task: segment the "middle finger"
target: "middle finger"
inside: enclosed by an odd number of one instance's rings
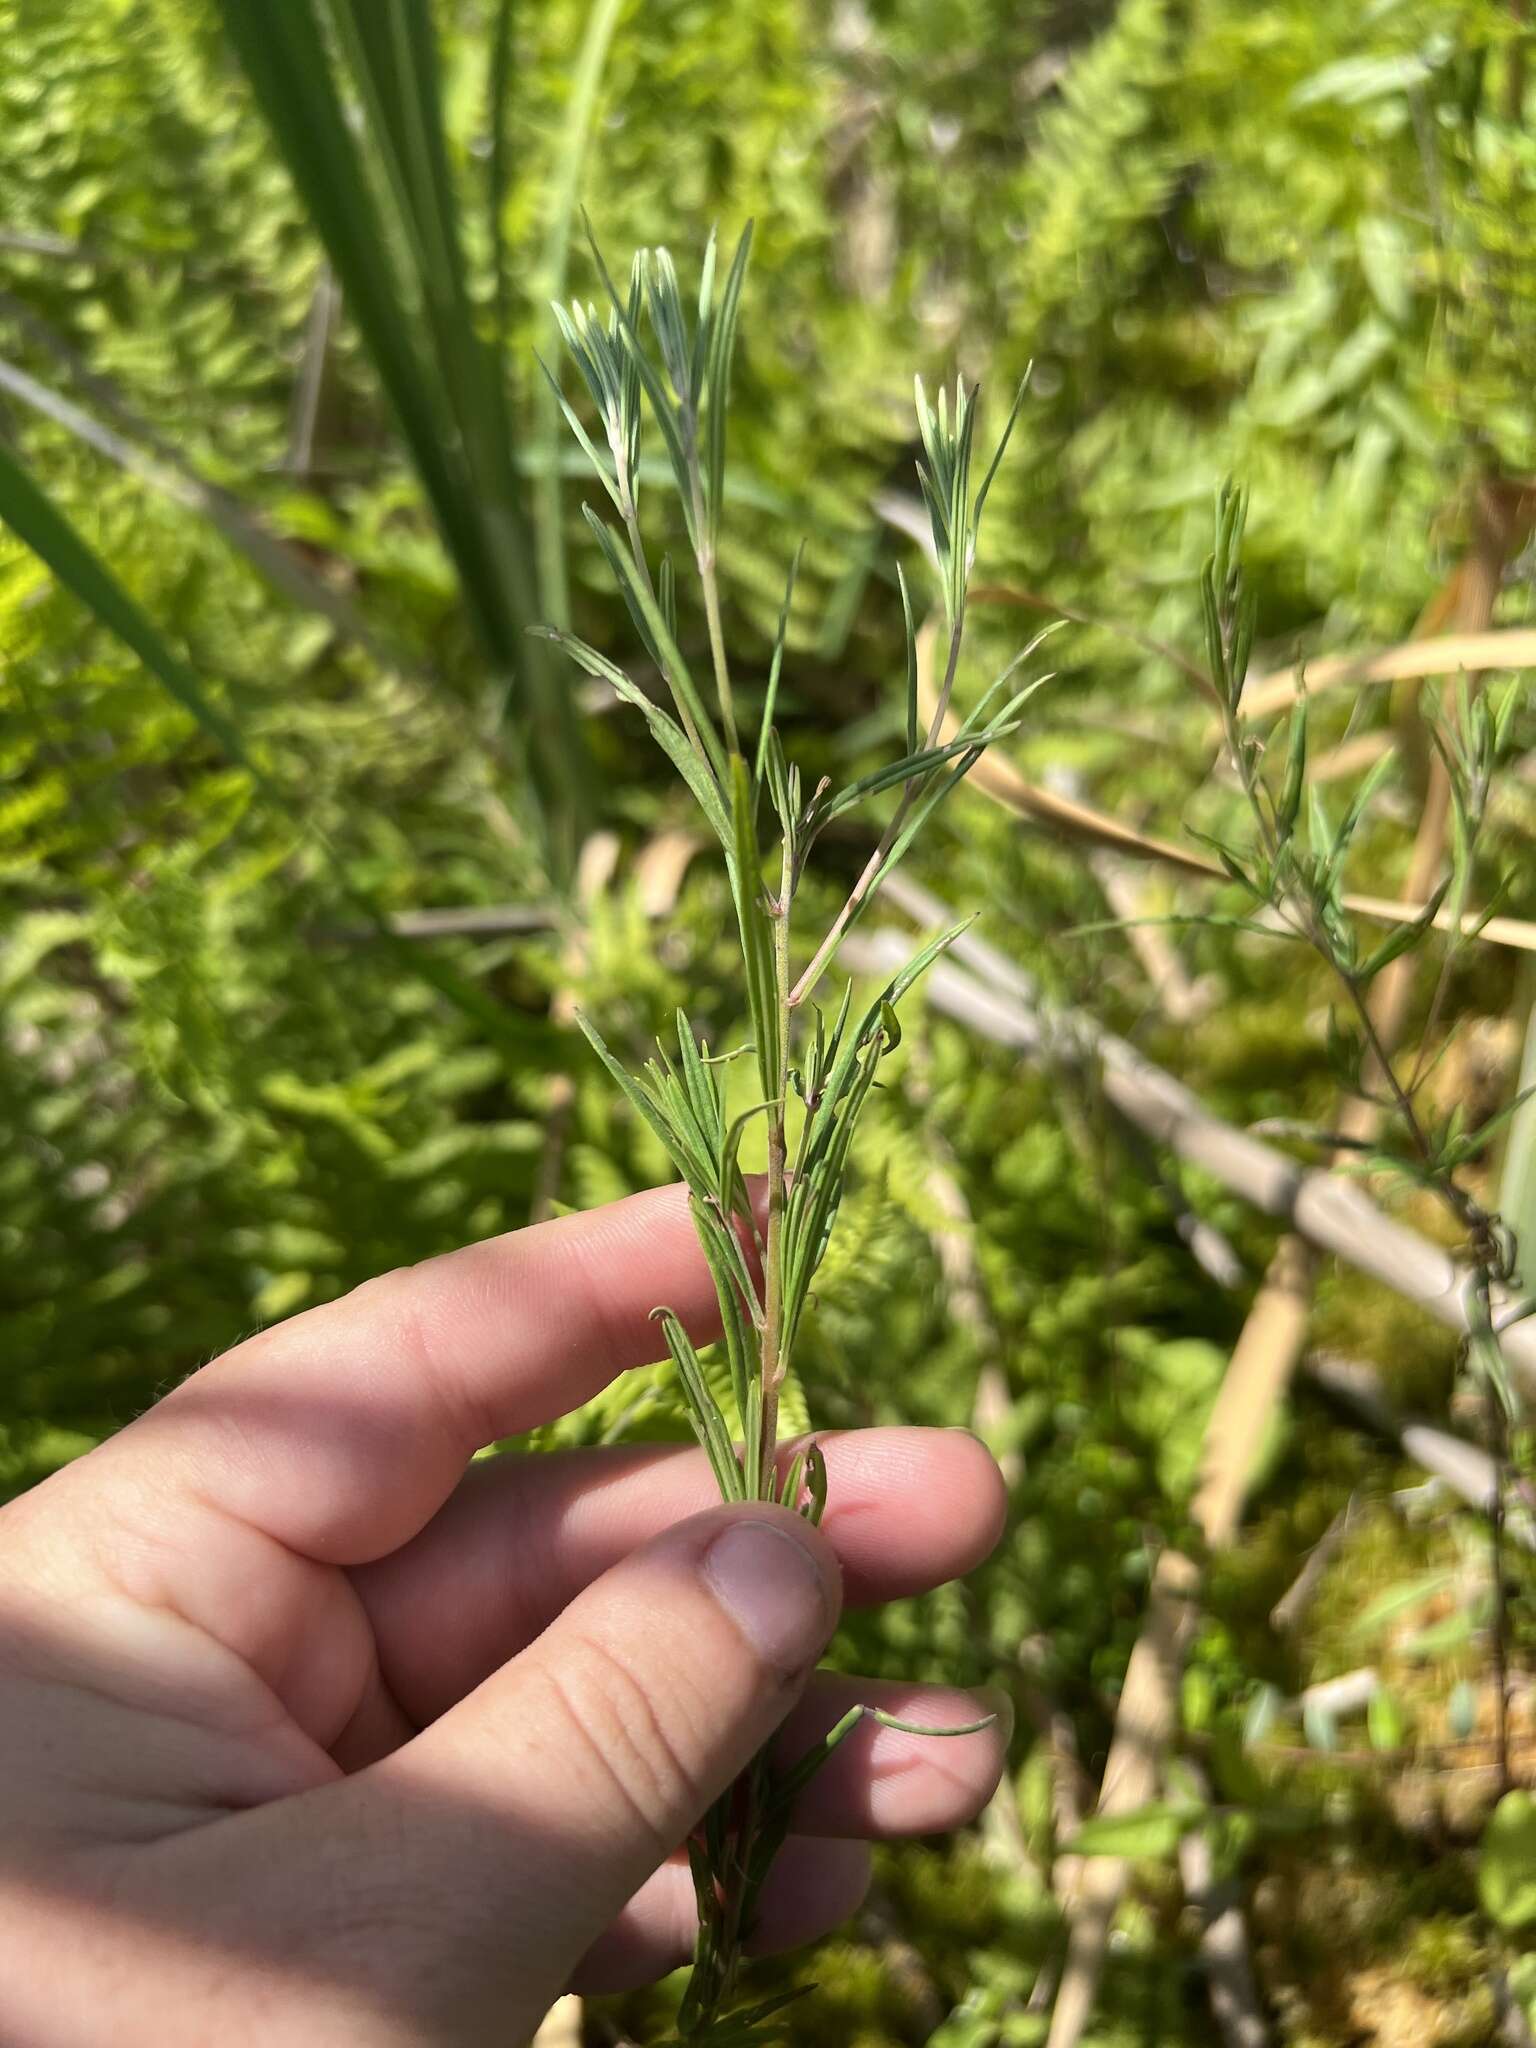
[[[451,1498],[419,1535],[394,1554],[351,1574],[372,1623],[383,1680],[411,1722],[422,1727],[455,1704],[534,1639],[577,1594],[636,1546],[718,1498],[706,1460],[699,1451],[666,1447],[628,1447],[489,1459],[472,1467]],[[861,1605],[925,1591],[969,1570],[990,1552],[1001,1530],[1005,1504],[1003,1481],[989,1452],[963,1431],[889,1428],[822,1437],[830,1488],[823,1529],[842,1563],[847,1601]]]

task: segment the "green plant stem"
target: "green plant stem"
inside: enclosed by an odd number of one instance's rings
[[[1433,1151],[1414,1108],[1411,1091],[1400,1082],[1360,981],[1339,959],[1331,937],[1311,903],[1298,896],[1299,918],[1293,925],[1332,970],[1345,989],[1361,1027],[1366,1047],[1391,1095],[1413,1147],[1427,1166]],[[1229,752],[1259,832],[1260,841],[1272,872],[1278,871],[1282,846],[1266,788],[1256,772],[1253,753],[1245,746],[1234,704],[1223,707]],[[1461,1217],[1456,1201],[1447,1194],[1448,1205]],[[1283,916],[1288,904],[1278,900],[1274,906]]]
[[[690,407],[686,428],[687,461],[695,538],[695,558],[703,593],[713,669],[727,752],[740,752],[732,686],[724,640],[716,567],[714,522],[718,519],[719,506],[706,507],[697,446],[696,419]]]
[[[1498,1343],[1492,1305],[1495,1285],[1512,1279],[1513,1254],[1494,1217],[1457,1183],[1454,1167],[1440,1159],[1415,1103],[1429,1064],[1431,1040],[1442,1010],[1460,940],[1469,876],[1470,861],[1457,862],[1451,904],[1452,940],[1442,961],[1418,1053],[1406,1083],[1398,1077],[1391,1051],[1392,1026],[1382,1023],[1359,972],[1341,951],[1316,901],[1304,890],[1288,889],[1281,879],[1288,837],[1257,767],[1257,755],[1238,728],[1236,688],[1222,701],[1227,743],[1272,878],[1272,906],[1282,920],[1318,954],[1345,989],[1361,1032],[1364,1052],[1358,1092],[1369,1105],[1394,1111],[1435,1195],[1466,1233],[1470,1284],[1478,1302],[1475,1326],[1487,1332],[1496,1354]],[[1512,1457],[1506,1394],[1486,1359],[1472,1349],[1480,1381],[1493,1474],[1493,1496],[1488,1505],[1491,1590],[1490,1646],[1495,1705],[1494,1747],[1500,1794],[1511,1786],[1509,1747],[1509,1612],[1505,1566],[1505,1501]],[[1441,803],[1460,802],[1450,788],[1450,763],[1442,748]],[[1477,828],[1463,821],[1463,839],[1469,843]],[[1230,642],[1230,625],[1222,621],[1223,645]]]
[[[621,468],[620,479],[624,521],[636,566],[653,601],[657,601],[656,590],[646,555],[633,496],[628,480]],[[671,679],[663,666],[663,679],[667,684],[688,738],[701,757],[707,759],[707,752],[697,726],[685,702],[672,687]]]
[[[732,687],[725,649],[713,548],[700,549],[697,560],[703,591],[713,667],[727,749],[732,752],[739,751]]]
[[[712,1871],[716,1889],[708,1899],[700,1899],[700,1921],[693,1972],[679,2018],[679,2033],[684,2040],[707,2038],[736,1994],[762,1866],[759,1847],[772,1787],[766,1752],[762,1752],[723,1796],[717,1809],[731,1850],[723,1870]]]
[[[1495,1693],[1495,1748],[1500,1796],[1509,1790],[1512,1783],[1509,1748],[1508,1605],[1504,1556],[1505,1528],[1505,1491],[1509,1459],[1509,1434],[1507,1418],[1498,1390],[1485,1373],[1484,1402],[1494,1469],[1493,1497],[1489,1504],[1489,1532],[1492,1611],[1490,1632]]]
[[[790,851],[786,844],[774,928],[775,1001],[779,1018],[776,1098],[768,1112],[768,1212],[765,1254],[765,1311],[761,1353],[762,1405],[760,1472],[762,1487],[771,1492],[773,1486],[779,1397],[788,1364],[783,1354],[782,1222],[786,1195],[786,1123],[788,1080],[789,1012],[789,950],[792,877]]]
[[[835,954],[845,934],[873,890],[888,855],[915,801],[918,785],[910,781],[904,785],[900,801],[856,883],[809,964],[787,999],[790,1008],[797,1007],[811,995]],[[951,701],[963,634],[964,608],[962,604],[952,627],[944,680],[924,744],[925,752],[937,745]]]
[[[1397,1076],[1390,1054],[1372,1013],[1369,1002],[1356,976],[1345,970],[1333,957],[1324,940],[1319,946],[1346,989],[1360,1024],[1370,1056],[1390,1092],[1406,1131],[1421,1160],[1428,1166],[1433,1157],[1432,1148],[1420,1122],[1410,1095]]]
[[[700,1920],[693,1974],[678,2025],[684,2041],[705,2037],[735,1996],[756,1896],[773,1845],[762,1840],[773,1785],[767,1754],[762,1752],[727,1792],[705,1828],[706,1839],[715,1820],[729,1845],[728,1857],[711,1861],[712,1892],[700,1898]],[[784,849],[779,896],[774,904],[774,999],[779,1019],[776,1095],[768,1110],[768,1210],[764,1249],[764,1309],[760,1356],[761,1415],[758,1466],[761,1497],[774,1497],[778,1404],[787,1365],[783,1344],[783,1221],[786,1196],[789,955],[792,877],[789,846]]]

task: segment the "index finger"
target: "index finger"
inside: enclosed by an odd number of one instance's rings
[[[349,1295],[261,1333],[203,1368],[96,1454],[137,1478],[215,1506],[303,1555],[332,1564],[353,1565],[384,1556],[417,1533],[446,1499],[477,1449],[578,1407],[624,1369],[655,1360],[662,1348],[649,1312],[662,1303],[674,1309],[700,1342],[719,1329],[714,1289],[688,1214],[686,1189],[677,1184],[486,1241],[367,1282]]]

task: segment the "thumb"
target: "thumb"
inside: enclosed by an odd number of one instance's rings
[[[479,1925],[485,1943],[469,1970],[506,2020],[508,2000],[542,2011],[594,1940],[784,1720],[837,1621],[841,1596],[839,1567],[828,1543],[799,1516],[763,1503],[701,1513],[633,1553],[583,1592],[533,1645],[402,1749],[350,1782],[354,1794],[413,1814],[409,1877],[417,1897],[441,1900],[454,1949]],[[440,1959],[432,1974],[439,1988],[453,1984]]]

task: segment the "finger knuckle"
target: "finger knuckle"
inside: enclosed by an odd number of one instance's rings
[[[567,1647],[548,1677],[591,1772],[651,1840],[659,1858],[667,1855],[708,1800],[708,1788],[701,1783],[699,1718],[683,1687],[676,1683],[659,1684],[654,1674],[639,1675],[622,1653],[595,1636],[583,1636]]]

